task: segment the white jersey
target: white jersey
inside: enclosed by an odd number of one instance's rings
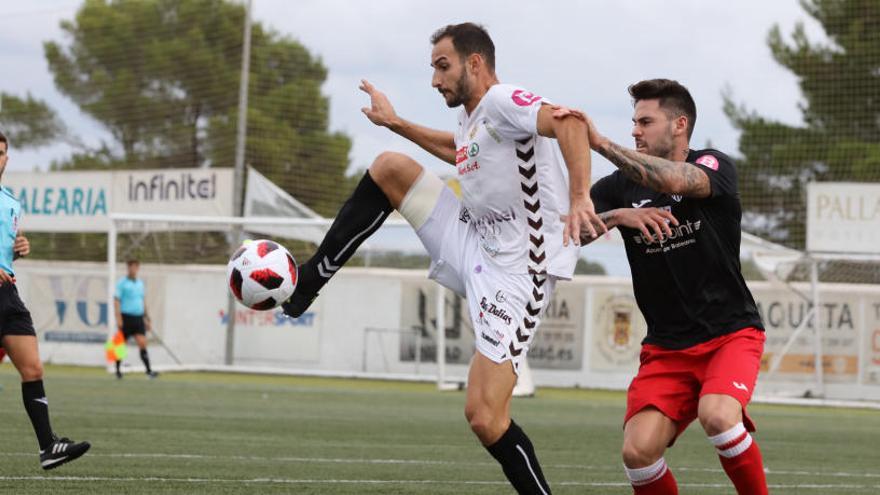
[[[493,85],[470,115],[462,108],[455,137],[457,173],[461,186],[463,210],[460,217],[472,223],[478,232],[482,250],[507,273],[544,273],[563,278],[571,278],[576,263],[578,247],[574,245],[563,246],[563,223],[559,216],[570,213],[568,173],[555,140],[537,135],[537,117],[540,106],[548,101],[519,87],[503,84]]]

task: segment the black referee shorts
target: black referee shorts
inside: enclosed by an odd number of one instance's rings
[[[144,319],[144,315],[134,315],[122,314],[122,329],[124,337],[127,339],[135,335],[145,335],[146,331]]]
[[[0,340],[7,335],[27,335],[36,336],[31,315],[20,298],[15,284],[9,283],[5,283],[0,286]]]

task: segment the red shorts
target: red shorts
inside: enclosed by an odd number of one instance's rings
[[[640,369],[628,388],[625,423],[635,414],[648,407],[654,407],[677,424],[676,439],[697,416],[699,399],[705,394],[721,394],[733,397],[742,404],[744,424],[748,431],[755,431],[755,425],[746,413],[746,407],[750,400],[756,383],[765,341],[765,333],[751,326],[733,333],[722,336],[686,349],[672,350],[649,344],[643,345],[640,357]]]

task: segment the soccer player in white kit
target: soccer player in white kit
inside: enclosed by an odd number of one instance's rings
[[[443,95],[449,107],[463,106],[455,133],[429,129],[399,118],[386,96],[364,80],[360,88],[371,96],[371,106],[362,110],[371,121],[404,136],[456,168],[462,191],[461,200],[437,177],[403,154],[387,152],[377,157],[350,198],[341,209],[317,253],[301,267],[296,292],[283,308],[288,315],[301,316],[323,286],[354,252],[359,244],[377,229],[392,210],[396,208],[413,227],[431,256],[430,278],[467,298],[477,347],[469,371],[465,413],[473,432],[496,460],[515,489],[522,494],[550,494],[530,440],[508,414],[517,374],[557,280],[573,276],[582,224],[592,237],[605,231],[589,197],[590,157],[586,123],[577,118],[553,119],[553,107],[545,99],[519,87],[500,84],[494,71],[494,45],[483,27],[470,23],[441,27],[432,37],[432,85]]]

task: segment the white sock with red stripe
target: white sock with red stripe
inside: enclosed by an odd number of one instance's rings
[[[634,494],[639,495],[677,495],[678,491],[675,479],[668,467],[664,458],[661,458],[653,464],[649,466],[641,468],[631,468],[624,466],[626,474],[633,487]]]
[[[709,437],[710,442],[715,446],[724,469],[736,488],[738,494],[766,495],[768,492],[761,453],[757,444],[741,422],[724,433]]]

